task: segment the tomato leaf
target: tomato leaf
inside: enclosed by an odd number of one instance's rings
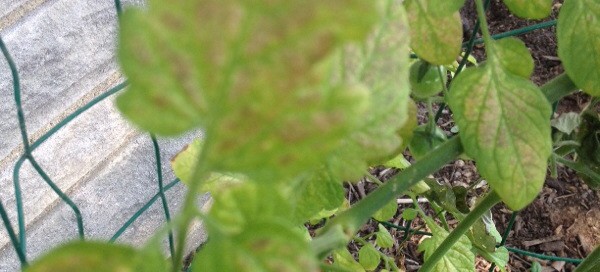
[[[465,148],[466,154],[476,160],[478,170],[509,207],[515,210],[523,208],[535,198],[541,189],[545,178],[548,157],[551,153],[550,122],[551,107],[539,88],[529,81],[505,71],[493,52],[484,67],[467,69],[453,80],[448,100],[456,121],[461,131],[461,140]]]
[[[549,16],[552,10],[552,6],[553,2],[552,0],[504,0],[504,2],[512,13],[522,18],[531,19],[541,19],[545,18]]]
[[[320,173],[305,179],[299,183],[294,192],[294,196],[298,199],[295,201],[294,212],[294,216],[299,224],[303,223],[308,220],[321,219],[323,215],[329,215],[329,212],[338,208],[343,204],[345,198],[344,195],[345,191],[340,181],[331,178],[325,171],[321,171]]]
[[[389,202],[384,207],[379,210],[372,216],[375,220],[382,221],[387,221],[394,217],[398,209],[397,199],[394,199]]]
[[[447,16],[452,14],[457,11],[464,5],[465,1],[466,0],[429,0],[430,5],[431,9],[430,10],[433,15],[438,16]]]
[[[506,271],[505,267],[508,263],[509,257],[509,253],[506,247],[498,247],[500,248],[496,248],[494,252],[488,252],[488,251],[477,248],[477,253],[487,260],[487,261],[492,262],[502,271]]]
[[[368,105],[368,89],[363,85],[349,79],[326,85],[326,74],[321,73],[324,67],[331,67],[328,57],[338,48],[347,43],[364,40],[379,18],[378,4],[367,1],[282,1],[196,0],[177,5],[166,4],[161,1],[151,1],[146,11],[128,10],[122,16],[119,52],[123,70],[130,80],[130,88],[117,99],[117,105],[126,116],[143,128],[159,134],[173,135],[197,127],[203,128],[206,137],[213,139],[206,162],[210,169],[221,172],[242,173],[258,180],[273,180],[283,176],[290,177],[319,164],[355,126]]]
[[[369,271],[373,271],[374,270],[378,267],[381,260],[379,253],[371,244],[367,244],[362,247],[361,248],[358,252],[358,258],[359,262],[365,270]]]
[[[475,271],[475,256],[471,250],[471,243],[467,237],[463,235],[459,239],[448,251],[440,261],[434,266],[433,271],[439,272],[446,271]],[[446,230],[439,226],[430,217],[425,217],[426,224],[430,229],[432,233],[431,237],[425,239],[419,244],[418,249],[420,252],[424,252],[425,263],[433,253],[441,244],[449,234]]]
[[[532,74],[534,70],[534,61],[526,45],[520,40],[512,37],[501,39],[493,42],[496,49],[498,57],[501,63],[507,71],[525,78],[529,78]]]
[[[357,262],[347,248],[343,248],[341,249],[335,250],[332,255],[333,257],[334,264],[333,265],[334,267],[339,268],[345,271],[359,272],[364,271],[364,270],[361,264]]]
[[[334,176],[341,180],[355,180],[361,178],[369,164],[377,164],[385,162],[398,153],[399,147],[407,141],[400,138],[398,132],[408,120],[409,89],[408,76],[408,46],[406,17],[403,7],[395,1],[389,1],[382,21],[369,40],[362,48],[356,47],[347,48],[340,56],[342,69],[332,75],[332,82],[352,78],[368,87],[370,91],[370,99],[368,108],[361,117],[361,121],[356,128],[335,152],[334,156],[327,161],[327,166]]]
[[[168,268],[164,257],[147,259],[133,248],[128,246],[98,242],[80,241],[76,241],[61,246],[51,251],[46,255],[41,257],[24,270],[28,272],[58,271],[56,272],[79,271],[96,271],[101,272],[124,271],[163,271]]]
[[[211,233],[210,239],[201,251],[196,255],[192,264],[192,271],[240,271],[244,272],[265,271],[317,271],[316,258],[312,253],[309,245],[302,232],[296,229],[291,225],[285,224],[276,219],[270,219],[249,224],[239,233],[225,235],[218,232]]]
[[[389,248],[393,247],[394,243],[394,239],[393,238],[389,232],[383,225],[379,224],[378,225],[378,230],[376,233],[376,244],[382,248]]]
[[[404,3],[406,6],[410,28],[411,47],[419,57],[433,64],[439,65],[450,64],[455,60],[461,50],[462,36],[462,26],[458,10],[446,16],[436,16],[430,11],[435,9],[435,4],[429,1],[421,0],[406,0]]]
[[[567,73],[574,83],[585,92],[594,96],[600,96],[600,59],[600,22],[600,2],[593,0],[564,1],[566,2],[562,6],[560,12],[557,25],[558,54],[562,62]]]

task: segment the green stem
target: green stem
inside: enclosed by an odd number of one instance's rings
[[[492,49],[491,47],[492,39],[491,35],[489,31],[486,17],[485,12],[485,8],[482,2],[482,0],[477,0],[476,3],[478,18],[481,25],[481,29],[483,36],[484,42],[486,46],[486,50],[489,56]]]
[[[393,199],[430,174],[441,168],[446,164],[455,159],[462,153],[462,147],[460,139],[457,135],[429,153],[419,161],[402,171],[392,179],[376,189],[352,207],[334,218],[329,222],[312,242],[313,247],[319,256],[323,258],[340,245],[344,245],[351,239],[361,226],[367,222],[372,215],[383,207]]]
[[[192,177],[190,180],[182,208],[180,224],[177,224],[177,240],[175,252],[173,259],[174,264],[172,271],[177,272],[181,271],[183,264],[183,259],[185,244],[190,223],[197,213],[197,211],[195,203],[199,186],[202,182],[203,177],[205,176],[210,169],[206,162],[206,158],[209,151],[212,137],[206,136],[201,152],[196,163]]]
[[[578,89],[573,82],[565,72],[545,84],[540,88],[550,103],[553,103],[558,101],[563,97],[568,95],[574,92]]]
[[[500,202],[500,197],[496,193],[492,191],[467,215],[449,235],[423,265],[420,270],[425,272],[432,271],[435,265],[446,253],[459,239],[463,235],[467,232],[470,228],[482,215],[488,211],[495,205]]]
[[[554,155],[554,157],[558,163],[564,164],[566,166],[578,172],[587,176],[596,182],[600,184],[600,174],[591,169],[586,165],[582,163],[569,160],[564,158],[560,156]]]

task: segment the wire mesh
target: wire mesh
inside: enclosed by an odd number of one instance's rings
[[[59,198],[70,207],[75,215],[79,238],[85,240],[84,224],[79,208],[56,184],[52,179],[37,162],[32,152],[62,128],[79,116],[100,102],[124,89],[127,85],[126,81],[119,84],[104,92],[70,114],[30,144],[25,118],[21,103],[21,93],[19,75],[14,61],[1,36],[0,39],[0,49],[9,66],[12,75],[14,100],[17,111],[17,118],[23,145],[23,153],[16,162],[13,171],[13,187],[15,195],[17,214],[17,231],[13,228],[4,205],[0,199],[0,217],[9,237],[11,243],[19,259],[22,268],[26,267],[29,261],[26,254],[27,243],[26,239],[25,216],[23,209],[22,193],[19,174],[21,167],[25,161],[29,161],[39,175]],[[168,201],[164,194],[178,183],[180,179],[175,179],[164,186],[160,151],[160,147],[154,135],[149,135],[153,144],[157,179],[157,192],[115,232],[109,241],[114,242],[160,198],[166,223],[171,221]],[[554,26],[557,21],[549,21],[519,29],[495,35],[495,39],[518,35],[539,29]],[[507,247],[510,252],[534,257],[545,260],[558,260],[575,263],[581,263],[581,259],[564,258],[545,255],[513,248]],[[410,228],[410,222],[403,226],[399,226],[386,222],[379,222],[387,227],[405,231],[404,240],[408,239],[410,235],[416,234],[421,235],[431,235],[428,233]],[[474,45],[482,42],[475,38],[476,35],[471,35],[471,39],[462,46],[466,49],[465,55],[458,68],[457,74],[465,67],[468,56],[472,50]],[[516,213],[514,213],[502,237],[502,242],[497,246],[504,246],[510,230],[515,219]],[[169,231],[168,235],[169,249],[173,256],[174,246],[173,233]],[[114,0],[115,8],[118,18],[121,14],[122,8],[120,0]],[[473,34],[477,33],[479,29],[479,22],[477,22],[473,30]],[[444,107],[442,105],[436,120]],[[485,4],[489,6],[489,0]]]

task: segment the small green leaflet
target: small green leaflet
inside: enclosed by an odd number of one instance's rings
[[[494,41],[497,54],[500,62],[507,71],[525,78],[529,78],[532,74],[534,70],[534,61],[528,49],[524,43],[517,38],[509,37]]]
[[[504,2],[508,7],[511,12],[519,17],[529,19],[541,19],[545,18],[549,16],[552,10],[552,6],[553,2],[552,0],[504,0]]]
[[[595,96],[600,96],[600,59],[600,2],[596,0],[567,0],[562,6],[559,15],[557,26],[558,54],[568,75],[578,87],[588,94]]]
[[[347,248],[343,248],[341,249],[335,250],[333,253],[334,267],[336,267],[353,272],[359,272],[364,271],[364,270],[361,264],[357,262],[348,250]]]
[[[381,260],[379,253],[371,244],[367,244],[362,247],[361,248],[358,253],[358,258],[359,262],[365,270],[370,271],[374,271],[378,266]]]
[[[384,207],[379,210],[372,216],[375,220],[382,221],[387,221],[394,217],[398,209],[397,199],[393,199],[393,200],[387,203]]]
[[[393,247],[394,243],[394,239],[393,238],[389,232],[382,224],[378,224],[378,230],[376,233],[376,243],[379,247],[384,248],[389,248]]]
[[[288,272],[301,271],[317,271],[317,258],[312,253],[309,245],[302,232],[292,226],[276,219],[270,219],[260,222],[254,222],[244,228],[242,232],[231,234],[222,234],[217,231],[210,233],[210,240],[195,257],[192,266],[192,271],[237,271],[244,272],[267,271],[284,271]]]
[[[543,269],[540,263],[536,261],[532,263],[530,270],[530,272],[543,272]]]
[[[450,14],[446,14],[442,16],[437,16],[431,11],[436,10],[435,5],[432,1],[420,0],[406,0],[404,3],[407,10],[410,29],[411,47],[419,57],[433,64],[438,65],[451,64],[456,58],[461,50],[462,36],[462,26],[460,16],[457,10]],[[457,1],[448,1],[452,3]]]
[[[513,74],[505,70],[494,50],[499,44],[494,42],[488,50],[489,59],[483,67],[467,69],[453,80],[449,94],[448,100],[457,124],[461,129],[461,139],[467,155],[475,159],[480,172],[507,205],[514,210],[520,210],[532,201],[540,191],[545,178],[548,157],[551,153],[550,121],[551,107],[539,88],[525,78]]]
[[[475,271],[475,255],[471,250],[471,243],[467,237],[463,235],[459,239],[448,251],[436,265],[432,270],[436,272],[454,272]],[[425,263],[433,253],[441,244],[449,234],[446,230],[439,226],[429,217],[424,218],[432,233],[431,237],[425,239],[419,244],[418,249],[420,252],[424,252]]]
[[[184,183],[188,185],[191,181],[193,172],[197,165],[197,163],[203,143],[201,139],[196,139],[176,155],[171,161],[172,168],[176,176]],[[199,193],[204,193],[209,192],[214,194],[226,187],[241,183],[244,179],[241,177],[236,177],[231,174],[215,173],[211,173],[202,183],[199,187]]]
[[[487,261],[492,262],[503,272],[507,270],[505,268],[508,263],[509,259],[509,253],[506,247],[498,247],[494,252],[490,252],[476,248],[477,253],[487,260]]]
[[[120,271],[124,272],[145,271],[165,271],[169,268],[164,258],[147,258],[133,248],[128,246],[98,242],[80,241],[76,241],[67,244],[55,249],[46,255],[38,259],[23,271],[30,272],[68,272],[72,271],[93,272],[107,272]]]

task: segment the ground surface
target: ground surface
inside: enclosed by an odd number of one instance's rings
[[[559,167],[557,178],[548,177],[542,191],[533,203],[518,213],[506,241],[506,246],[549,256],[556,256],[572,258],[585,258],[600,242],[600,192],[592,190],[570,169]],[[535,62],[535,70],[531,80],[539,85],[544,84],[564,71],[557,55],[557,45],[555,35],[556,27],[550,27],[519,36],[530,50]],[[556,18],[562,2],[555,0],[552,17],[539,21],[522,20],[511,15],[500,0],[492,0],[488,13],[488,20],[492,34],[501,33]],[[459,160],[445,167],[434,176],[438,181],[455,186],[468,186],[480,180],[474,162]],[[418,242],[423,236],[415,235],[386,252],[398,260],[398,265],[409,271],[417,271],[423,261],[422,254],[417,251]],[[539,262],[545,271],[572,271],[576,267],[569,262],[557,261],[548,261],[530,257],[520,254],[511,253],[508,271],[529,271],[532,262]],[[567,112],[579,112],[590,100],[588,96],[579,93],[565,98],[558,105],[556,115]],[[508,226],[513,212],[503,205],[498,205],[493,210],[494,220],[500,233],[504,233]],[[475,23],[476,14],[473,0],[468,0],[461,12],[465,27],[468,31],[464,38],[470,38],[469,34]],[[373,186],[368,183],[360,183],[351,186],[348,195],[349,199],[361,198],[361,191],[368,191]],[[454,125],[450,117],[451,112],[444,110],[444,114],[437,124],[448,133]],[[477,46],[473,53],[479,61],[486,59],[483,46]],[[411,205],[400,205],[400,211],[395,219],[389,221],[402,227],[407,223],[398,216],[403,208]],[[477,263],[478,271],[488,271],[490,264],[482,260]],[[361,231],[366,234],[376,231],[377,226],[374,221]],[[419,123],[425,122],[427,113],[424,106],[420,105]],[[423,222],[415,219],[411,224],[412,228],[425,229]],[[403,241],[404,231],[391,231],[397,241]],[[350,244],[350,250],[356,252],[360,246]],[[375,169],[372,174],[381,176],[381,169]]]

